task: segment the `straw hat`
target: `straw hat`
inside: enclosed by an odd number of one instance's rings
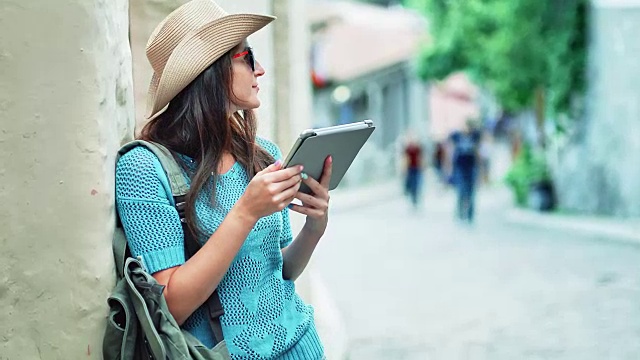
[[[162,113],[172,99],[218,58],[239,44],[243,39],[262,28],[276,18],[272,16],[252,14],[228,14],[214,2],[210,0],[193,0],[181,6],[166,17],[156,28],[150,37],[146,47],[146,55],[154,71],[148,93],[146,117],[150,119]]]

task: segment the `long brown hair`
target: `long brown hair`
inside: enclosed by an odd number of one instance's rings
[[[158,143],[167,147],[191,179],[191,186],[185,200],[185,218],[192,234],[196,236],[205,235],[195,213],[195,202],[200,192],[212,176],[214,185],[218,177],[218,167],[221,162],[223,153],[227,151],[233,155],[236,161],[244,167],[250,180],[258,172],[274,161],[273,157],[256,143],[256,134],[257,126],[254,113],[250,110],[244,110],[242,114],[234,113],[231,117],[229,107],[231,96],[232,68],[230,52],[228,52],[206,69],[171,101],[166,111],[146,124],[141,132],[140,139]],[[178,154],[186,155],[196,161],[196,168],[193,172]],[[211,202],[215,201],[215,184],[212,188]]]

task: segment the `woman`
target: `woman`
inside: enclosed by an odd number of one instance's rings
[[[177,9],[158,25],[147,45],[147,56],[154,70],[149,92],[147,117],[151,119],[141,132],[141,139],[162,144],[171,150],[190,182],[190,191],[186,198],[185,219],[191,232],[202,245],[201,249],[189,260],[184,257],[184,235],[168,182],[157,157],[144,147],[134,148],[119,159],[116,170],[116,198],[118,210],[133,256],[140,257],[147,269],[159,283],[165,285],[164,295],[172,315],[182,327],[192,333],[206,346],[213,347],[213,336],[202,305],[217,288],[225,313],[221,318],[224,339],[233,359],[321,359],[325,355],[315,328],[312,308],[304,303],[295,292],[293,281],[301,274],[327,226],[328,186],[331,173],[331,157],[326,159],[324,172],[319,182],[305,175],[300,167],[281,169],[281,152],[272,142],[256,137],[256,124],[252,110],[260,106],[258,80],[265,72],[248,45],[245,38],[272,21],[273,17],[248,14],[229,15],[211,0],[194,0]],[[293,241],[289,219],[289,209],[306,215],[306,224]],[[302,181],[314,191],[313,196],[297,192]],[[300,199],[301,205],[290,204],[294,198]]]

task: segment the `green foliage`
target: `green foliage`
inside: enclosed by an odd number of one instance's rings
[[[534,151],[531,146],[525,145],[514,160],[506,176],[505,181],[512,189],[514,193],[516,203],[520,206],[525,206],[527,202],[528,197],[532,184],[545,180],[549,180],[550,176],[547,165],[544,152],[542,151]]]
[[[447,77],[451,72],[451,68],[463,68],[467,66],[466,59],[462,56],[460,51],[450,48],[456,45],[451,43],[445,44],[440,42],[437,46],[425,49],[421,54],[421,60],[418,66],[418,74],[423,79],[430,79],[441,80]]]
[[[419,74],[424,80],[441,79],[456,71],[467,71],[477,80],[493,92],[507,111],[516,112],[532,107],[536,88],[544,88],[549,95],[548,102],[553,112],[564,112],[568,110],[573,93],[581,92],[584,86],[586,11],[588,5],[586,0],[545,1],[541,0],[404,0],[406,5],[423,12],[430,20],[430,32],[435,41],[421,53]]]

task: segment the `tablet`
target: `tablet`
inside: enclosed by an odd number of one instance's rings
[[[307,129],[301,133],[284,161],[284,168],[303,164],[305,173],[319,181],[323,170],[324,162],[327,156],[331,155],[333,161],[332,176],[330,181],[329,190],[335,189],[338,185],[352,163],[356,156],[375,128],[371,119],[360,122],[315,129]],[[300,188],[300,192],[311,193],[310,189],[303,183]]]

